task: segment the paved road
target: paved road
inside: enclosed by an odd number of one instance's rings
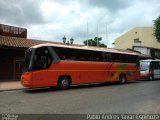
[[[3,113],[60,113],[115,113],[160,113],[160,79],[155,81],[141,81],[131,82],[123,85],[117,84],[107,84],[83,86],[73,87],[68,90],[59,90],[51,88],[35,90],[25,90],[8,91],[0,92],[0,112]]]

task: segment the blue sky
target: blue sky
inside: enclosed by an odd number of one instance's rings
[[[75,39],[74,43],[83,44],[83,41],[87,39],[87,21],[88,23],[88,38],[94,38],[97,34],[97,25],[98,27],[98,36],[104,38],[102,42],[106,44],[110,47],[113,47],[112,44],[116,38],[131,29],[135,27],[149,26],[153,26],[153,21],[160,15],[159,10],[160,12],[160,4],[159,0],[0,0],[0,24],[6,24],[13,25],[28,28],[28,38],[43,40],[47,40],[61,42],[64,34],[68,40],[72,37]]]

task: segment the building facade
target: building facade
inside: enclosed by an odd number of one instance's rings
[[[141,52],[143,54],[148,55],[155,59],[157,58],[160,59],[160,42],[157,41],[153,34],[154,30],[153,32],[153,27],[137,27],[133,29],[124,34],[116,39],[114,44],[115,46],[115,48],[120,49],[131,49]]]
[[[0,81],[9,80],[19,80],[21,76],[22,72],[23,63],[25,52],[28,48],[34,45],[37,45],[43,43],[48,43],[48,41],[44,41],[29,39],[27,39],[27,29],[23,28],[16,27],[7,25],[0,24]]]
[[[20,79],[22,72],[23,64],[25,53],[25,52],[29,47],[40,44],[45,43],[63,44],[64,43],[56,42],[46,41],[40,40],[28,39],[27,36],[27,29],[23,28],[17,27],[1,24],[0,25],[0,81],[13,80],[20,80]],[[78,45],[74,44],[74,46],[81,46],[83,45]]]
[[[24,38],[11,37],[5,36],[1,36],[0,34],[0,81],[3,80],[19,80],[22,73],[23,61],[24,60],[25,50],[26,50],[30,47],[34,45],[41,44],[41,43],[45,43],[48,41],[41,41],[28,39]]]

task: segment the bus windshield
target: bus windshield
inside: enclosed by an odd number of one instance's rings
[[[33,61],[32,70],[37,70],[48,69],[50,66],[53,60],[53,58],[49,51],[47,47],[43,47],[36,49],[33,56]]]
[[[53,58],[47,47],[42,47],[40,48],[32,49],[28,49],[25,54],[25,59],[23,68],[23,72],[28,72],[38,70],[48,69],[53,61]]]
[[[142,71],[146,70],[149,70],[150,62],[145,62],[147,61],[143,62],[140,62],[140,70]]]
[[[29,72],[31,69],[31,59],[32,53],[32,49],[28,49],[25,54],[24,66],[23,67],[23,72]]]

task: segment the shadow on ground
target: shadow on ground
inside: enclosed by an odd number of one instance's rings
[[[65,90],[61,90],[56,87],[51,87],[41,88],[29,89],[25,89],[24,92],[32,94],[37,93],[47,92],[51,92],[66,91],[75,90],[93,88],[107,87],[120,86],[125,85],[123,86],[128,85],[139,83],[143,81],[130,81],[132,82],[128,82],[124,84],[121,84],[117,82],[111,83],[110,82],[104,83],[89,84],[78,85],[74,85],[70,87],[70,88]]]

